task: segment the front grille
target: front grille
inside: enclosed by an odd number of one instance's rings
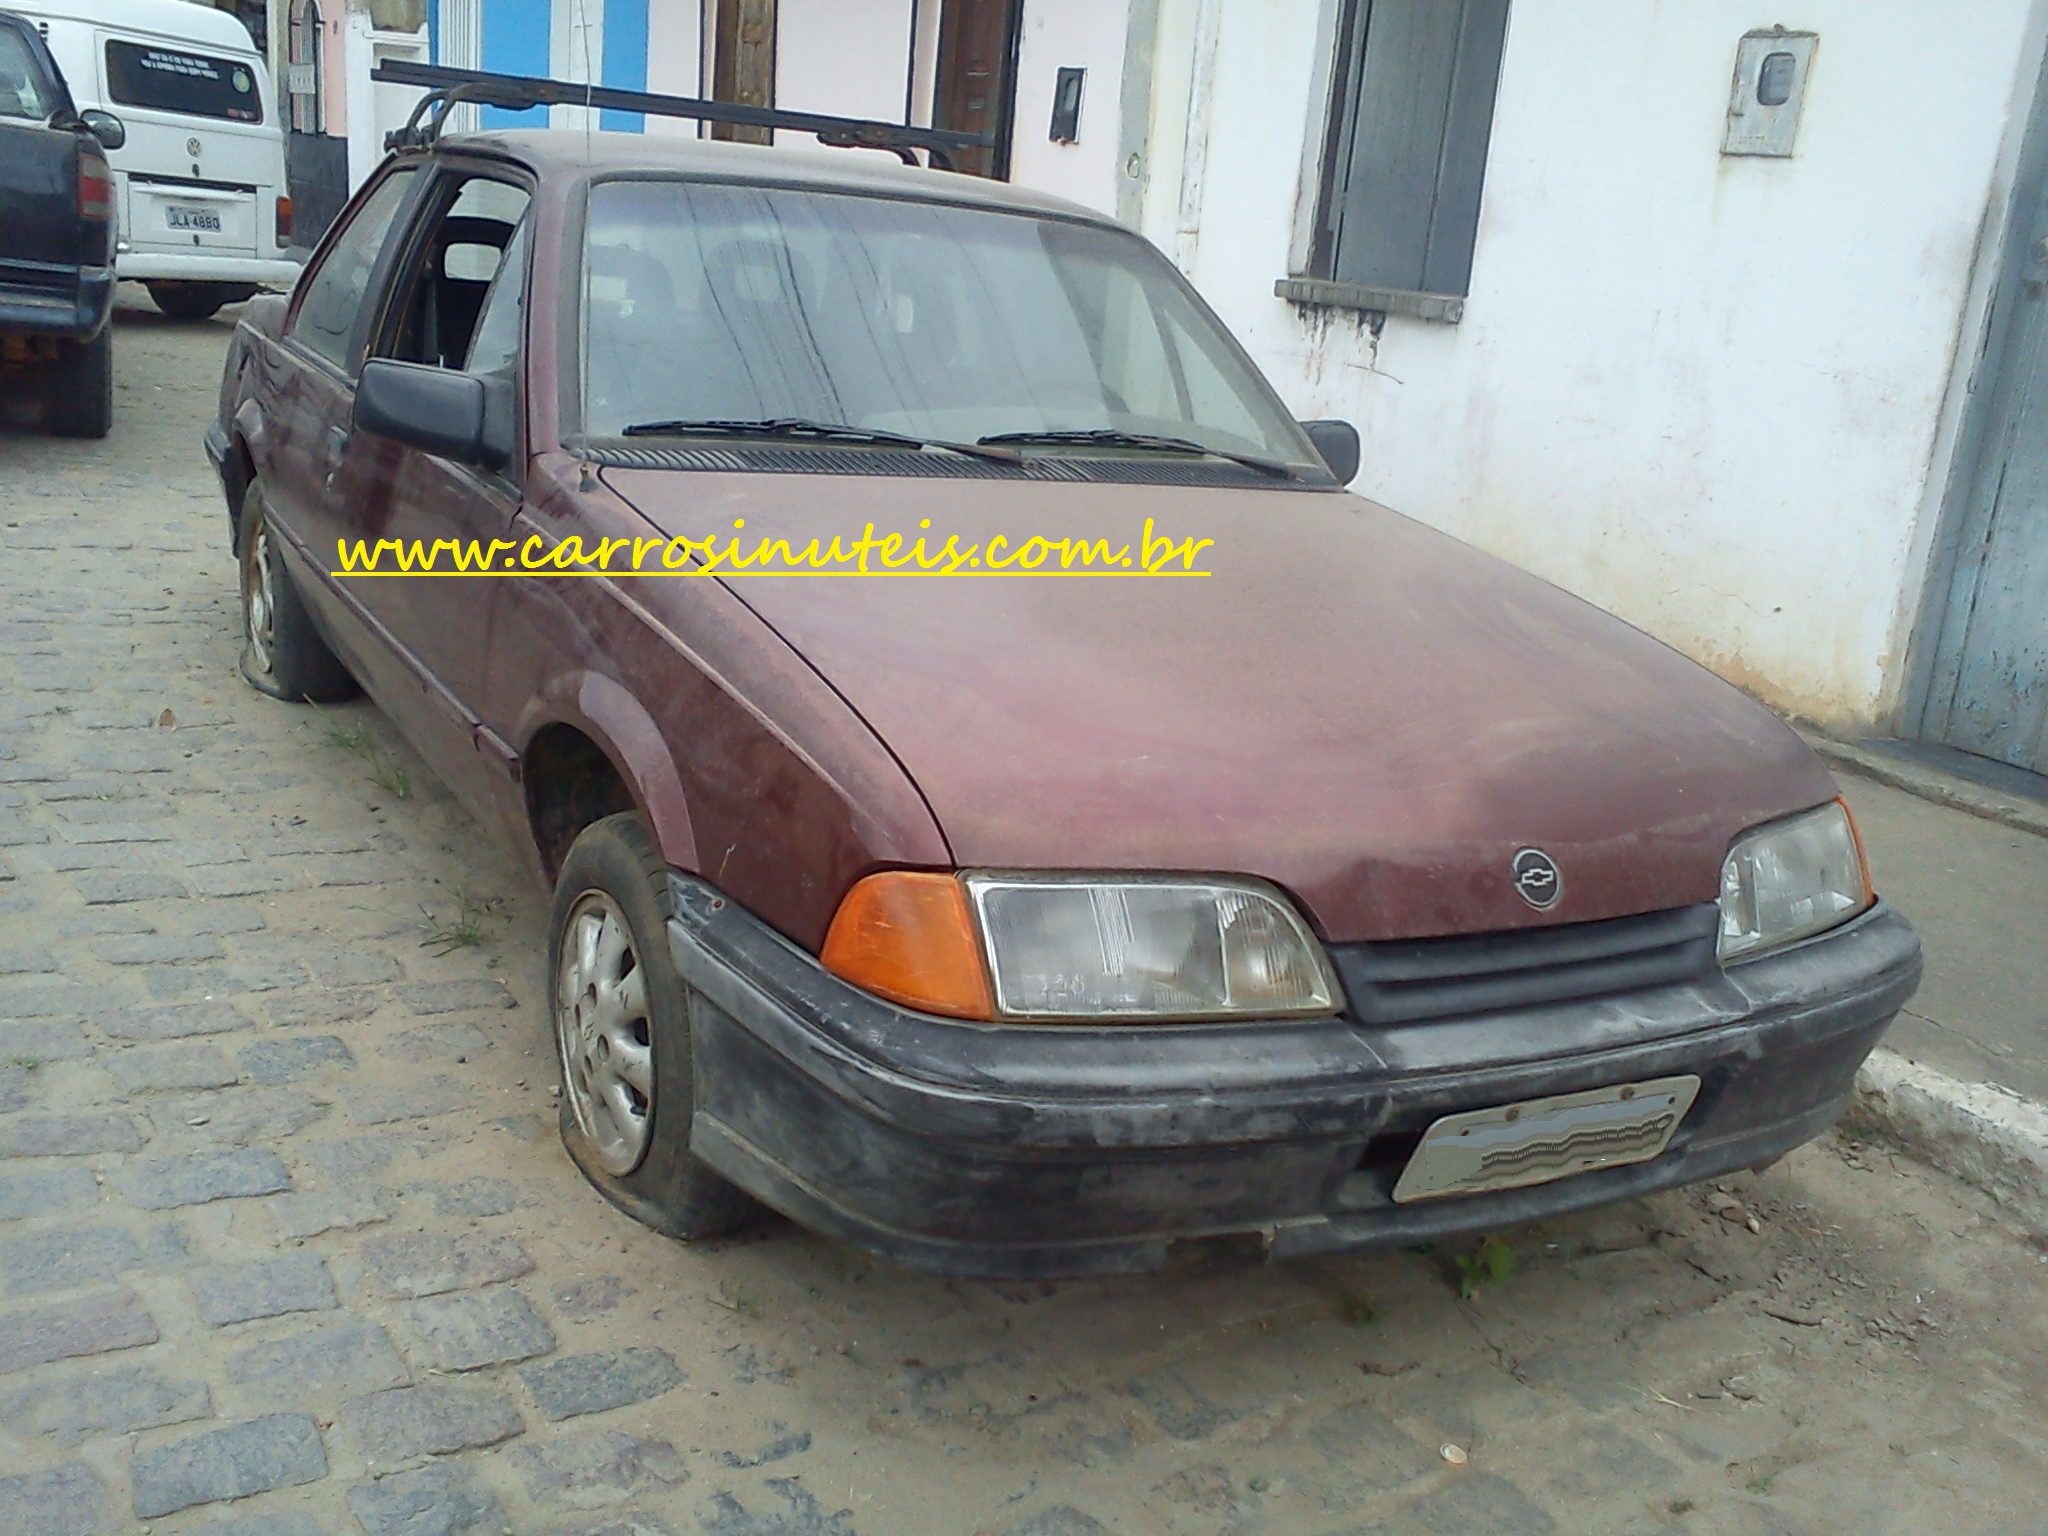
[[[1601,921],[1480,935],[1334,945],[1331,954],[1354,1018],[1368,1025],[1393,1025],[1593,998],[1636,989],[1690,981],[1710,974],[1716,964],[1717,906],[1705,904]]]

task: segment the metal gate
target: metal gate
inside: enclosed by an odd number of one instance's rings
[[[1948,577],[1933,596],[1943,604],[1920,727],[1921,737],[2035,772],[2048,774],[2048,108],[2039,92],[1998,292],[1994,300],[1974,452],[1953,491]]]
[[[289,13],[285,91],[287,106],[286,175],[293,206],[293,244],[309,248],[320,238],[349,196],[347,138],[326,133],[324,85],[324,20],[318,0],[294,0]]]

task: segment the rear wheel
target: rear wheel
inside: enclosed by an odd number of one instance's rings
[[[256,292],[256,285],[191,281],[165,281],[146,284],[151,299],[166,316],[183,321],[197,321],[209,318],[227,304],[243,302]]]
[[[53,434],[66,437],[103,438],[110,431],[113,413],[112,326],[109,322],[93,340],[82,342],[62,342],[58,358],[47,367],[44,380],[45,423]]]
[[[261,692],[290,701],[332,702],[348,698],[356,691],[352,677],[319,636],[275,552],[264,511],[261,481],[253,482],[244,497],[237,538],[244,633],[240,669],[246,681]]]
[[[690,1026],[691,995],[669,955],[665,932],[669,909],[667,867],[640,816],[629,811],[596,821],[578,836],[563,863],[553,906],[549,950],[550,995],[562,1081],[559,1126],[566,1149],[590,1182],[612,1202],[649,1227],[687,1240],[733,1232],[758,1210],[749,1197],[696,1160],[689,1150],[694,1099]]]

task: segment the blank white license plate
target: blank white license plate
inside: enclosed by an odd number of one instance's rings
[[[1455,1114],[1439,1119],[1428,1128],[1394,1188],[1393,1200],[1403,1202],[1524,1187],[1590,1171],[1646,1161],[1661,1153],[1694,1101],[1701,1083],[1696,1076],[1686,1075],[1596,1089]]]
[[[167,227],[177,230],[188,230],[218,233],[222,231],[221,215],[216,210],[175,206],[169,206],[164,209]]]

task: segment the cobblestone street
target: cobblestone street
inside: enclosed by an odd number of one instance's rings
[[[542,975],[545,899],[454,805],[367,702],[322,710],[263,699],[242,683],[227,518],[200,447],[233,317],[179,326],[136,301],[118,317],[116,429],[104,443],[57,441],[0,419],[0,1536],[586,1533],[590,1536],[1061,1536],[1254,1533],[2034,1533],[2048,1521],[2048,1242],[1941,1177],[1876,1147],[1829,1138],[1767,1172],[1508,1235],[1513,1262],[1462,1299],[1454,1255],[1406,1252],[1276,1267],[1206,1253],[1159,1277],[1000,1287],[921,1278],[775,1221],[731,1242],[691,1249],[643,1231],[586,1186],[559,1147]]]

